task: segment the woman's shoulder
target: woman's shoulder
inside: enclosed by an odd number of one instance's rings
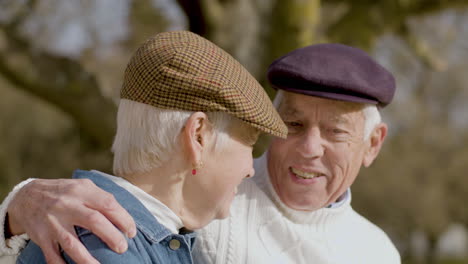
[[[80,240],[85,246],[93,257],[101,263],[151,263],[150,259],[147,252],[141,248],[140,244],[143,242],[145,244],[150,244],[145,241],[144,236],[138,231],[136,236],[131,239],[127,239],[128,247],[127,251],[121,254],[117,253],[112,250],[98,237],[88,230],[76,226],[77,233]],[[64,254],[64,258],[67,263],[74,263],[68,255]]]
[[[113,251],[95,235],[88,231],[82,231],[82,228],[76,228],[81,230],[78,237],[93,257],[97,259],[101,263],[152,263],[144,260],[145,254],[137,250],[136,245],[132,240],[128,240],[128,249],[124,254],[119,254]],[[18,257],[16,263],[25,264],[33,263],[40,264],[46,264],[47,262],[41,249],[37,244],[30,240],[26,246]],[[66,263],[75,263],[70,256],[60,249],[63,258]]]

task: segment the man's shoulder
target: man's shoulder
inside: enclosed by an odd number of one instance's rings
[[[360,231],[366,231],[366,233],[369,233],[373,235],[381,238],[382,237],[388,238],[387,234],[378,226],[352,208],[349,212],[349,217],[348,221],[351,221],[356,227],[360,229]]]
[[[347,237],[351,238],[355,241],[348,242],[363,249],[371,255],[382,256],[386,256],[387,259],[385,263],[400,263],[400,255],[394,244],[388,235],[378,226],[354,210],[351,209],[346,220],[346,225],[343,227]]]

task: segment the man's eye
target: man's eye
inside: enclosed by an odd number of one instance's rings
[[[331,128],[327,130],[328,132],[328,136],[333,140],[339,142],[347,140],[349,138],[349,134],[348,131],[342,129],[336,128]]]
[[[285,123],[288,129],[288,134],[295,134],[300,132],[303,126],[302,123],[292,121],[292,122],[285,121]]]
[[[336,128],[332,129],[332,132],[335,134],[339,134],[346,133],[346,131],[339,129]]]

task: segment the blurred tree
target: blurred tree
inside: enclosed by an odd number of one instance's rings
[[[0,4],[0,115],[2,122],[0,126],[0,178],[3,194],[22,177],[66,177],[75,168],[110,170],[111,157],[108,151],[115,128],[116,99],[124,68],[133,50],[147,37],[159,31],[187,28],[212,40],[235,57],[266,86],[264,71],[272,60],[295,48],[318,42],[341,42],[375,52],[375,56],[397,75],[399,87],[394,104],[383,112],[390,122],[392,130],[382,154],[372,168],[363,171],[354,188],[354,205],[401,242],[416,228],[424,230],[433,242],[449,223],[454,220],[468,224],[468,213],[463,204],[468,189],[464,175],[468,153],[464,143],[468,140],[468,124],[463,116],[468,110],[464,107],[468,92],[464,89],[467,54],[460,55],[460,50],[467,50],[468,11],[452,9],[468,5],[466,0],[399,0],[331,0],[327,1],[311,0],[102,0],[65,1],[54,0],[2,0]],[[256,156],[264,150],[266,139],[256,146]],[[270,96],[275,93],[267,87]]]
[[[127,36],[128,16],[135,17],[152,25],[152,35],[155,31],[162,31],[167,24],[157,11],[158,6],[153,7],[152,12],[139,1],[135,1],[134,6],[127,6],[127,1],[89,1],[65,2],[53,0],[31,1],[0,1],[0,81],[11,86],[2,86],[2,119],[1,130],[4,138],[0,143],[3,147],[0,153],[1,164],[9,164],[1,169],[4,182],[2,196],[19,180],[30,177],[67,177],[76,168],[90,169],[94,168],[109,172],[111,167],[110,145],[114,136],[116,107],[115,101],[124,67],[136,45],[148,37],[150,29],[146,29],[134,21],[132,24],[139,30],[134,30],[130,40],[123,43]],[[109,26],[117,26],[121,30],[108,30]],[[19,88],[11,91],[11,87]],[[17,141],[10,140],[16,137]]]
[[[189,29],[208,38],[221,47],[237,59],[264,84],[264,71],[274,59],[298,47],[305,46],[315,41],[315,29],[319,22],[320,0],[300,0],[282,1],[270,0],[264,1],[258,0],[254,1],[246,0],[177,0],[189,19]],[[269,90],[270,95],[274,93]]]
[[[370,49],[377,38],[386,33],[395,32],[401,35],[405,34],[408,18],[429,14],[450,8],[461,7],[468,5],[467,1],[463,0],[403,0],[399,1],[393,0],[380,0],[376,1],[368,0],[330,0],[325,2],[334,6],[338,5],[344,14],[338,18],[328,27],[327,34],[330,40],[355,46],[365,49]]]
[[[433,254],[437,238],[454,221],[463,223],[467,226],[468,209],[462,204],[468,190],[467,180],[462,179],[467,165],[460,161],[466,157],[466,139],[468,135],[468,127],[464,117],[468,111],[465,101],[468,100],[466,86],[468,79],[465,73],[467,52],[464,48],[468,32],[466,27],[468,10],[449,10],[441,13],[410,19],[407,23],[408,32],[401,38],[385,37],[378,41],[386,45],[377,44],[377,51],[381,48],[387,50],[384,60],[396,75],[399,86],[393,105],[383,111],[385,116],[390,122],[391,134],[379,158],[372,168],[364,170],[353,188],[356,207],[402,241],[408,241],[411,233],[416,230],[423,230],[427,236],[430,248],[428,252]],[[430,254],[421,263],[434,263],[437,258]]]

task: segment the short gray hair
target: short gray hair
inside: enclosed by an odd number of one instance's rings
[[[186,111],[162,109],[145,104],[121,98],[117,116],[117,130],[112,148],[114,155],[113,170],[115,175],[127,175],[137,173],[146,172],[159,167],[170,158],[173,153],[181,147],[176,143],[180,134],[187,120],[194,112]],[[212,125],[216,137],[215,148],[216,151],[223,147],[226,140],[235,128],[243,131],[241,140],[248,142],[258,135],[258,130],[244,122],[224,112],[207,112],[207,116]]]
[[[370,135],[376,126],[380,123],[381,123],[381,116],[379,111],[376,105],[370,104],[363,104],[362,112],[364,116],[365,120],[364,129],[364,140],[365,140],[369,139]],[[277,110],[278,110],[284,98],[284,91],[279,89],[274,99],[273,104]]]

